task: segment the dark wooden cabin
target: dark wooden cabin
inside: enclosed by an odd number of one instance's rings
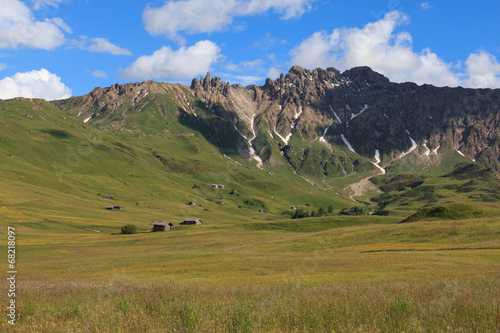
[[[168,221],[160,220],[156,220],[149,224],[152,225],[153,225],[153,227],[152,232],[161,231],[171,230],[172,226],[173,228],[173,223],[172,223]]]
[[[183,222],[180,223],[180,225],[199,225],[203,223],[203,221],[199,218],[185,218]]]

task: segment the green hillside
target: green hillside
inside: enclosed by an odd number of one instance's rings
[[[129,220],[144,231],[151,219],[159,218],[179,220],[186,216],[198,215],[209,219],[223,215],[228,219],[263,218],[258,211],[264,208],[267,212],[265,219],[280,218],[282,212],[292,205],[303,205],[307,202],[316,205],[332,205],[337,209],[350,205],[348,199],[312,186],[300,177],[290,172],[272,172],[244,166],[229,158],[222,156],[218,149],[199,132],[176,122],[176,130],[166,133],[157,130],[138,136],[122,131],[101,130],[89,124],[84,124],[42,100],[29,100],[20,99],[1,102],[1,144],[0,161],[2,168],[2,205],[34,218],[43,220],[49,212],[60,214],[83,226],[91,219],[98,223],[122,223]],[[124,210],[112,215],[103,208],[111,203],[123,206]],[[224,190],[213,189],[209,186],[214,183],[226,185]],[[206,206],[187,206],[190,201],[201,203]],[[102,197],[107,194],[114,195],[114,201]]]
[[[188,112],[167,97],[139,111],[85,123],[68,109],[64,111],[42,100],[19,99],[0,101],[0,210],[2,237],[5,241],[7,225],[16,229],[18,284],[18,332],[121,332],[240,332],[407,331],[460,330],[493,332],[498,325],[500,187],[498,179],[488,170],[457,157],[455,165],[427,171],[407,168],[405,160],[385,175],[374,176],[372,165],[339,145],[332,148],[336,159],[324,174],[314,175],[315,154],[323,154],[324,146],[316,144],[279,163],[265,164],[261,170],[253,159],[237,153],[242,141],[232,127],[200,104]],[[348,158],[361,161],[353,174],[344,175],[334,166]],[[159,219],[173,222],[172,231],[152,233],[150,223]],[[203,225],[179,226],[185,217],[201,217]],[[139,233],[122,236],[120,228],[132,223]],[[292,170],[288,163],[300,163],[307,175]],[[299,209],[310,217],[291,219]],[[122,210],[106,210],[107,205],[120,205]],[[407,217],[420,222],[398,224]],[[214,189],[210,184],[223,184],[225,189]],[[6,312],[7,302],[0,303],[0,311]],[[0,321],[2,327],[8,326],[5,315]],[[278,151],[275,146],[258,148]],[[310,154],[304,160],[298,154]]]

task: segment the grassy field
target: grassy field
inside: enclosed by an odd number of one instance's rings
[[[423,222],[402,224],[388,223],[381,217],[364,220],[360,217],[337,218],[307,219],[302,223],[314,223],[310,230],[294,225],[279,229],[276,222],[215,223],[193,227],[176,227],[170,232],[158,233],[144,232],[133,235],[124,235],[72,229],[37,229],[19,224],[16,228],[18,239],[18,332],[195,332],[403,332],[497,332],[500,324],[500,220],[493,218]],[[9,327],[5,315],[0,321],[2,327]],[[6,311],[6,302],[1,302],[2,313]],[[1,239],[6,238],[4,225]]]
[[[492,298],[498,295],[498,275],[480,279],[448,279],[437,281],[428,281],[381,283],[354,283],[312,287],[291,286],[273,287],[255,286],[237,287],[219,286],[203,287],[193,286],[189,287],[172,284],[93,283],[89,282],[69,283],[55,283],[45,280],[25,284],[21,295],[23,303],[22,314],[19,319],[19,332],[497,332],[499,323],[498,314],[498,302],[491,302]]]
[[[129,130],[107,122],[108,129],[85,125],[41,100],[0,101],[0,247],[6,249],[8,225],[16,229],[17,327],[7,324],[7,316],[0,317],[1,331],[26,332],[498,332],[500,325],[500,213],[498,180],[482,168],[460,164],[452,171],[417,174],[406,165],[399,166],[406,173],[377,176],[373,181],[379,188],[350,199],[346,186],[371,175],[363,172],[315,187],[288,168],[270,167],[264,170],[253,167],[254,161],[225,158],[205,135],[192,130],[195,125],[206,131],[204,123],[174,122],[174,106],[164,105],[169,127],[145,113],[134,114],[149,131]],[[332,206],[331,216],[291,219],[292,205],[309,212]],[[174,222],[172,231],[152,234],[150,223],[158,218]],[[371,215],[347,216],[338,214],[342,209],[361,205]],[[205,224],[197,226],[179,226],[184,217],[201,217]],[[121,235],[120,228],[128,223],[137,226],[138,234]],[[7,313],[7,283],[0,299],[0,312]],[[124,207],[114,212],[104,209],[109,203]],[[209,187],[213,183],[226,185],[222,191]],[[412,215],[411,223],[397,223]],[[187,205],[192,200],[204,206]],[[113,199],[103,197],[112,193]]]

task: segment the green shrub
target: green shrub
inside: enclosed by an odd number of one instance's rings
[[[135,225],[129,224],[130,225],[123,226],[121,229],[121,233],[124,234],[135,234],[137,233]]]

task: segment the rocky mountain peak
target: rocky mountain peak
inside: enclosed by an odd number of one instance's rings
[[[192,80],[190,88],[194,91],[205,90],[203,91],[212,92],[217,91],[221,92],[225,94],[230,84],[222,81],[220,77],[212,77],[210,72],[207,72],[206,78],[202,76],[199,80],[196,78]]]
[[[132,112],[139,113],[148,105],[157,105],[156,109],[163,113],[158,96],[166,94],[183,110],[195,119],[201,119],[196,98],[228,126],[226,132],[238,138],[238,153],[270,163],[285,160],[297,170],[314,165],[327,170],[334,168],[340,173],[347,172],[352,164],[367,169],[374,163],[384,167],[410,154],[423,165],[441,162],[441,154],[450,153],[475,161],[500,172],[500,89],[486,89],[440,88],[427,85],[419,86],[413,83],[392,83],[384,76],[367,67],[356,67],[341,73],[335,68],[309,70],[295,65],[288,72],[275,79],[267,79],[264,85],[233,85],[210,73],[192,80],[190,92],[182,86],[148,81],[94,89],[89,95],[54,103],[62,109],[71,109],[77,117],[95,124],[113,115],[123,117]],[[351,151],[356,157],[341,157],[340,150]],[[311,148],[322,151],[321,156],[313,154]],[[356,159],[364,159],[365,165]]]
[[[364,66],[360,67],[355,67],[351,69],[347,70],[342,73],[342,76],[347,79],[354,82],[363,83],[373,84],[373,85],[389,83],[389,79],[383,75],[374,71],[370,67]]]
[[[500,170],[498,157],[500,90],[478,90],[458,88],[439,88],[426,85],[420,86],[413,83],[391,83],[388,78],[367,67],[355,67],[341,73],[335,68],[309,70],[299,66],[293,66],[287,73],[274,80],[268,78],[263,86],[236,87],[209,75],[194,80],[191,86],[192,92],[217,114],[231,121],[241,134],[248,137],[258,136],[259,129],[270,134],[282,147],[289,146],[291,136],[298,135],[304,140],[313,142],[318,139],[323,143],[348,144],[349,149],[373,161],[377,155],[385,165],[412,152],[420,154],[422,163],[439,163],[439,153],[447,147],[470,159],[481,163],[496,170]]]

